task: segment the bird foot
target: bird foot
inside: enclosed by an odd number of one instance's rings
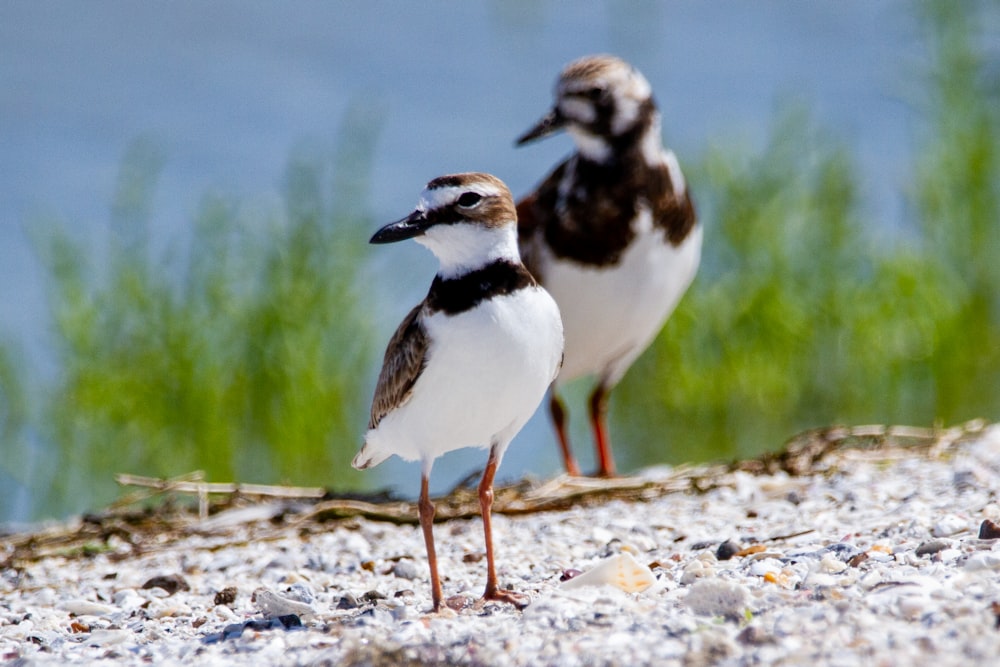
[[[485,593],[482,599],[483,602],[492,601],[507,603],[512,605],[517,609],[522,610],[530,604],[531,599],[528,595],[517,593],[513,591],[500,589],[494,591]]]

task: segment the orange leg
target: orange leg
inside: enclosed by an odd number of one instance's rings
[[[563,403],[553,387],[551,390],[549,408],[556,431],[560,446],[565,468],[567,473],[572,476],[580,476],[580,469],[570,449],[567,431],[566,430],[566,411]]]
[[[602,382],[595,389],[591,395],[589,403],[591,421],[595,439],[598,463],[597,477],[613,477],[617,474],[611,450],[607,432],[606,421],[608,390]]]
[[[423,532],[430,570],[433,607],[434,612],[440,611],[442,599],[442,589],[438,573],[433,533],[432,527],[435,508],[429,497],[429,483],[428,474],[423,474],[421,481],[421,491],[418,505],[419,519]]]
[[[530,600],[527,596],[499,588],[497,582],[493,547],[491,517],[491,511],[494,498],[493,483],[498,464],[495,447],[490,449],[490,456],[479,487],[479,497],[485,536],[485,543],[487,563],[487,581],[483,599],[500,601],[509,603],[520,609],[526,607]]]

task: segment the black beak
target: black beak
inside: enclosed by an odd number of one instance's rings
[[[567,123],[566,118],[559,112],[558,108],[554,108],[533,127],[516,140],[516,145],[520,146],[551,134],[563,128]]]
[[[370,244],[382,244],[400,241],[422,235],[430,225],[424,211],[416,210],[405,218],[388,224],[379,229],[370,239]]]

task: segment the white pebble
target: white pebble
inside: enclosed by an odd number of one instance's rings
[[[986,552],[980,552],[972,555],[965,561],[964,566],[966,570],[971,572],[993,570],[1000,569],[1000,553]]]
[[[688,585],[695,582],[697,579],[715,575],[715,568],[705,563],[705,561],[696,558],[690,561],[684,568],[680,581],[681,585]]]
[[[717,579],[707,579],[696,582],[690,589],[684,600],[685,604],[698,614],[713,616],[739,617],[744,614],[748,606],[750,598],[749,590],[738,584]]]
[[[86,643],[93,646],[106,646],[120,644],[128,641],[133,638],[133,634],[127,630],[115,629],[99,629],[90,633]]]
[[[95,616],[102,616],[109,615],[117,610],[108,605],[87,600],[77,599],[73,599],[65,602],[61,605],[63,609],[75,615],[80,616],[90,615]]]
[[[253,602],[256,608],[268,617],[275,617],[293,614],[300,616],[307,616],[315,613],[314,609],[308,604],[280,596],[268,589],[262,587],[255,590],[253,594]]]
[[[773,558],[765,558],[763,559],[752,562],[749,569],[749,573],[754,576],[763,576],[767,574],[776,574],[782,571],[782,563]]]
[[[955,515],[951,514],[941,518],[938,522],[934,524],[931,530],[931,534],[935,537],[945,537],[953,535],[968,529],[969,525],[967,521]]]
[[[831,573],[838,573],[842,572],[848,568],[847,564],[832,556],[832,554],[826,553],[820,561],[820,567],[824,572]]]

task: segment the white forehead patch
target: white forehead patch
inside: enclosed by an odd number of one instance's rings
[[[501,196],[500,190],[491,183],[473,181],[460,186],[450,186],[426,189],[422,193],[417,205],[417,210],[426,211],[452,204],[465,192],[475,192],[484,197]]]
[[[596,112],[592,104],[578,98],[572,97],[562,97],[558,103],[560,112],[566,117],[578,122],[586,124],[594,121],[596,117]]]

